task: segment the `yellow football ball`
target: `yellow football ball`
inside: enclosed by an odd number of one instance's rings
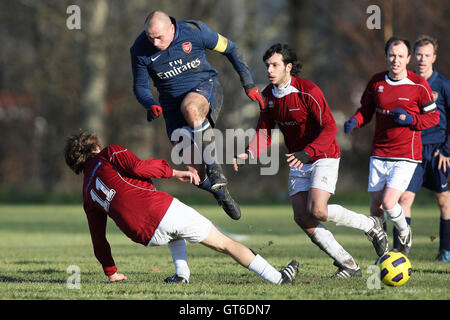
[[[408,258],[403,254],[397,251],[391,251],[386,254],[378,259],[377,264],[380,269],[380,278],[383,283],[390,286],[400,286],[405,284],[409,280],[411,276],[412,268],[411,264]]]

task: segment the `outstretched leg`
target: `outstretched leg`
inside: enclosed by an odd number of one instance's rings
[[[193,145],[193,166],[189,166],[191,170],[197,170],[202,180],[198,187],[213,194],[218,203],[232,219],[237,220],[241,218],[241,211],[239,206],[233,199],[226,188],[228,182],[224,174],[217,158],[217,153],[214,132],[212,127],[207,117],[210,110],[210,104],[206,98],[201,94],[194,92],[190,92],[183,100],[181,106],[181,110],[185,119],[189,126],[184,128],[189,132]]]
[[[299,192],[291,197],[294,213],[294,220],[304,231],[310,238],[312,242],[333,259],[335,263],[339,268],[338,273],[345,269],[350,276],[361,276],[361,272],[359,267],[351,255],[336,241],[331,232],[320,223],[320,221],[326,221],[327,213],[327,202],[331,194],[323,190],[313,188],[308,192]]]
[[[389,251],[388,238],[383,226],[383,221],[381,217],[368,216],[354,212],[343,207],[342,206],[333,204],[334,205],[328,205],[328,212],[327,221],[333,222],[338,226],[346,226],[364,231],[365,234],[372,243],[376,251],[377,255],[381,257]]]
[[[277,270],[271,265],[261,256],[256,254],[251,250],[242,244],[230,238],[222,233],[214,226],[212,226],[209,234],[201,243],[206,246],[219,252],[230,255],[234,260],[244,267],[256,273],[266,280],[274,284],[291,283],[294,279],[298,271],[298,263],[294,260],[285,268],[281,272]]]

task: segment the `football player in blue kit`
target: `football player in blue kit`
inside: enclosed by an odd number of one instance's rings
[[[440,209],[440,245],[436,261],[448,262],[450,258],[450,193],[447,180],[449,176],[450,164],[449,150],[447,144],[447,138],[448,118],[450,115],[450,81],[433,69],[433,64],[436,60],[436,54],[438,46],[436,39],[426,35],[422,35],[416,41],[414,45],[414,61],[416,66],[415,71],[427,80],[432,90],[433,97],[440,112],[440,120],[438,125],[422,131],[423,155],[422,165],[418,165],[409,186],[400,199],[400,203],[404,211],[408,223],[411,223],[411,208],[416,194],[422,186],[434,192]],[[394,227],[394,248],[398,247],[397,235],[397,231]]]
[[[222,171],[215,152],[209,154],[203,150],[215,150],[213,129],[217,121],[222,104],[223,96],[222,88],[218,80],[218,72],[206,61],[206,49],[218,52],[226,56],[239,76],[241,84],[250,99],[259,103],[261,109],[264,109],[264,102],[240,50],[235,43],[218,33],[202,21],[194,20],[182,20],[178,21],[161,11],[153,11],[146,18],[143,32],[138,36],[130,50],[133,75],[133,90],[138,101],[147,111],[147,120],[151,121],[163,115],[165,122],[167,134],[173,145],[180,142],[180,130],[184,131],[192,142],[194,152],[201,156],[200,161],[186,160],[183,154],[183,162],[190,171],[197,172],[202,180],[199,187],[213,194],[219,204],[232,219],[238,220],[241,215],[240,208],[230,195],[226,187],[227,180]],[[150,78],[158,92],[159,102],[153,97],[150,87]]]

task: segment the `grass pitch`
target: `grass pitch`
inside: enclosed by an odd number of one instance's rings
[[[375,250],[362,232],[343,227],[337,227],[329,223],[324,224],[334,233],[335,237],[353,256],[361,266],[363,277],[355,279],[329,279],[336,269],[332,264],[332,260],[313,244],[305,234],[293,223],[291,206],[242,206],[243,217],[238,221],[233,221],[216,205],[193,205],[195,209],[213,221],[221,230],[259,253],[279,270],[295,257],[300,263],[299,274],[293,286],[278,286],[267,283],[252,272],[240,266],[228,256],[213,251],[199,244],[195,245],[188,244],[188,260],[191,270],[191,283],[187,285],[168,285],[163,283],[164,278],[173,274],[174,270],[168,246],[147,248],[132,242],[109,219],[107,235],[118,270],[128,276],[127,282],[109,284],[100,265],[94,257],[86,218],[81,205],[0,205],[0,300],[63,300],[104,300],[108,299],[159,300],[357,300],[374,299],[378,300],[417,299],[450,300],[450,264],[433,262],[439,243],[439,211],[434,203],[429,206],[414,206],[413,211],[413,246],[410,258],[413,267],[412,278],[404,286],[395,288],[382,285],[379,289],[368,284],[372,275],[370,268],[376,258]],[[351,209],[368,215],[368,206],[346,206]],[[392,245],[392,226],[389,222],[389,237]],[[79,274],[79,286],[75,280]]]

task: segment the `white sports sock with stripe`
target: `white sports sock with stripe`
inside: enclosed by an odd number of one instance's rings
[[[402,208],[400,204],[397,203],[393,208],[389,210],[383,209],[384,212],[388,215],[388,219],[393,222],[393,223],[399,232],[401,236],[405,236],[409,231],[408,225]]]

